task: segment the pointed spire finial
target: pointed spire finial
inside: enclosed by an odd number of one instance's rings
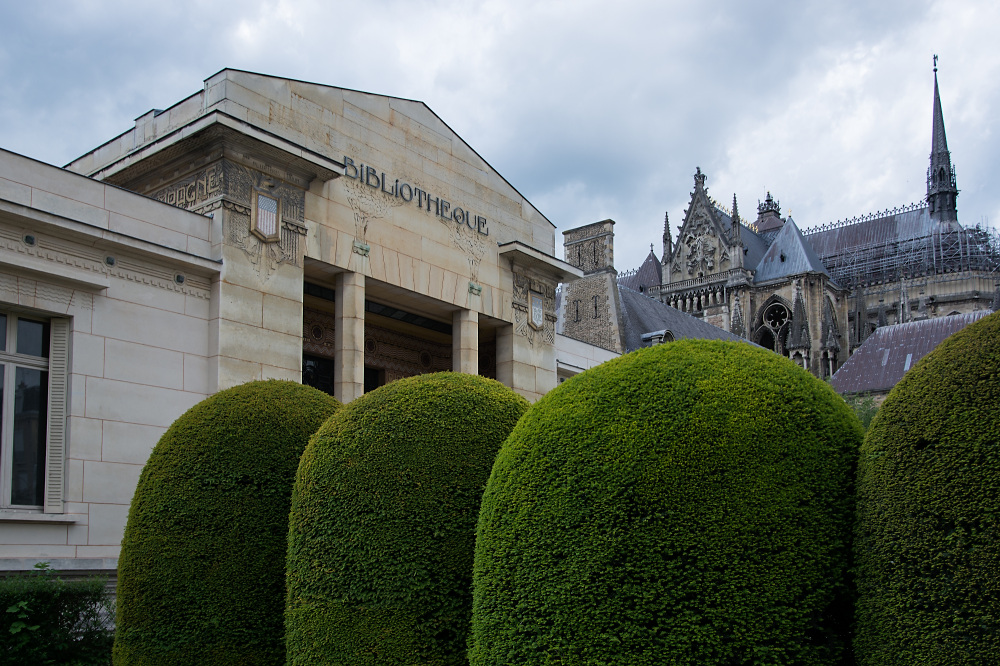
[[[739,222],[739,216],[737,202],[736,194],[734,193],[733,197],[732,216],[733,222],[736,226]]]
[[[670,231],[669,226],[669,220],[668,213],[665,212],[664,222],[663,243],[663,253],[661,261],[664,266],[669,262],[673,251]]]
[[[932,141],[929,167],[927,174],[927,195],[926,200],[929,206],[932,219],[945,224],[957,221],[957,196],[959,192],[957,186],[954,167],[951,162],[947,142],[937,75],[937,57],[935,53],[933,109],[932,114]]]
[[[702,173],[700,167],[696,167],[696,173],[694,177],[696,189],[700,188],[704,188],[705,183],[706,179],[706,175]]]

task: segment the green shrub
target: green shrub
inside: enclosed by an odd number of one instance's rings
[[[247,383],[218,393],[195,405],[173,423],[154,448],[142,472],[129,514],[120,557],[114,661],[118,665],[219,664],[275,664],[283,662],[284,559],[291,492],[298,460],[310,436],[340,405],[335,399],[315,389],[292,382],[271,380]]]
[[[4,611],[0,621],[0,665],[23,666],[30,664],[74,664],[78,666],[105,665],[110,664],[113,633],[111,626],[112,604],[104,578],[64,581],[45,563],[36,566],[37,571],[26,575],[0,578],[0,611]]]
[[[949,337],[908,372],[883,403],[865,439],[860,458],[858,475],[857,570],[858,596],[856,653],[861,664],[996,664],[1000,658],[1000,314],[993,314]]]
[[[786,359],[744,343],[686,340],[636,351],[575,376],[542,398],[521,420],[500,451],[485,492],[477,532],[470,662],[473,666],[500,664],[836,664],[843,653],[852,610],[848,583],[854,460],[863,434],[855,416],[831,388]]]
[[[471,609],[471,580],[474,534],[482,493],[499,446],[528,406],[524,399],[494,380],[457,373],[435,373],[396,381],[356,399],[324,424],[304,452],[295,482],[288,540],[288,597],[286,615],[288,664],[458,665],[466,663],[465,646]]]
[[[874,396],[870,394],[865,393],[846,396],[845,401],[855,414],[865,431],[869,428],[872,421],[878,410],[879,406]]]

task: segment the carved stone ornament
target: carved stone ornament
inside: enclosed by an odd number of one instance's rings
[[[37,233],[35,245],[27,245],[21,241],[23,234],[18,230],[0,229],[0,262],[16,266],[26,264],[26,257],[37,263],[51,265],[56,272],[62,267],[88,272],[98,276],[113,277],[132,282],[187,295],[203,300],[210,300],[210,279],[188,275],[186,280],[178,283],[175,270],[134,257],[119,255],[114,263],[108,263],[103,252],[95,248],[80,247]],[[59,288],[44,297],[47,301],[62,302],[51,294],[73,293],[72,300],[78,304],[82,301],[92,302],[92,295],[80,291],[64,292]],[[29,296],[20,297],[6,296],[1,299],[11,303],[26,302]],[[44,298],[42,293],[46,288],[39,282],[40,291],[36,296],[33,289],[30,298]],[[28,278],[15,278],[21,284],[27,284]]]
[[[253,193],[253,202],[251,206],[251,232],[266,243],[272,243],[281,240],[279,231],[281,216],[281,200],[255,189]]]
[[[529,295],[530,316],[529,325],[536,330],[541,330],[544,326],[543,294],[532,291]]]
[[[514,290],[512,304],[515,322],[515,332],[528,338],[530,344],[534,345],[536,341],[547,344],[554,344],[556,319],[555,310],[555,289],[554,285],[515,271],[514,276]],[[540,304],[541,321],[539,324],[537,304]]]
[[[697,237],[689,237],[688,243],[687,264],[688,274],[694,276],[711,272],[715,266],[715,255],[716,249],[709,239],[709,234],[705,234]]]
[[[227,237],[228,242],[244,252],[257,273],[265,280],[282,264],[300,265],[302,261],[303,238],[307,232],[302,218],[304,198],[303,191],[264,174],[234,163],[225,163],[228,197],[236,201],[223,200],[223,207],[229,211]],[[247,205],[239,205],[238,201],[245,201]]]

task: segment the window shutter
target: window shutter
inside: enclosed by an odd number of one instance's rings
[[[65,475],[67,394],[70,329],[69,319],[52,319],[50,323],[49,388],[45,483],[44,513],[63,513]]]

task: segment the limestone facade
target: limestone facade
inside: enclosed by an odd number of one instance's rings
[[[4,367],[47,373],[47,417],[34,415],[46,432],[35,445],[40,502],[26,504],[8,489],[20,478],[11,470],[12,436],[8,431],[0,457],[6,479],[0,504],[0,570],[26,569],[42,558],[59,568],[112,571],[138,474],[156,440],[178,415],[211,393],[254,379],[279,378],[310,383],[346,402],[387,381],[422,372],[448,369],[494,377],[534,401],[556,385],[560,358],[566,368],[587,367],[605,359],[557,336],[556,289],[584,272],[555,257],[554,225],[425,105],[420,102],[225,69],[205,81],[203,89],[166,110],[154,110],[138,118],[132,128],[61,169],[0,152],[0,313],[15,331],[18,317],[47,327],[48,357],[28,358],[11,349],[1,350]]]
[[[221,265],[214,250],[220,243],[220,229],[216,221],[16,154],[0,150],[0,317],[5,324],[38,323],[48,330],[48,349],[38,354],[21,354],[20,339],[1,350],[5,394],[0,462],[0,569],[22,569],[46,559],[67,569],[113,570],[129,505],[140,472],[153,445],[175,417],[214,391],[210,331],[216,303],[213,293]],[[21,409],[27,390],[16,370],[35,366],[43,372],[41,410]],[[36,499],[23,500],[25,486],[37,491]],[[24,333],[18,326],[8,326],[7,332]]]

